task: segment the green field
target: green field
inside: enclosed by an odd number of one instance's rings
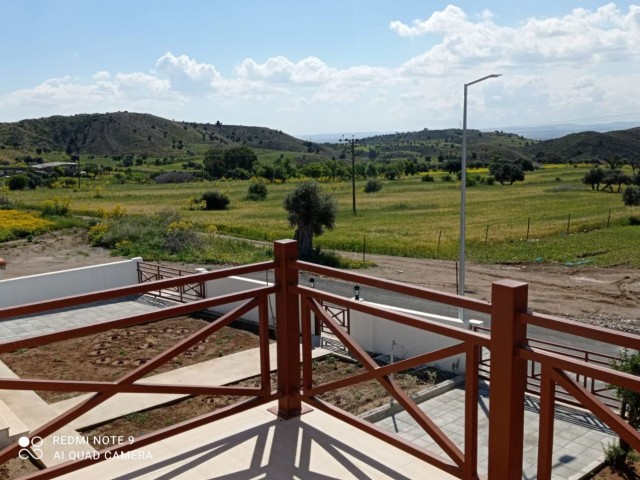
[[[605,265],[628,264],[640,267],[640,226],[630,226],[630,217],[640,217],[640,208],[624,207],[620,194],[592,190],[580,181],[590,166],[563,166],[546,166],[535,172],[527,172],[527,181],[509,186],[495,185],[478,185],[467,189],[467,247],[469,259],[482,262],[565,262]],[[351,213],[351,182],[323,183],[322,188],[338,198],[339,210],[336,228],[317,238],[316,243],[324,248],[361,252],[366,240],[366,252],[404,256],[455,259],[458,249],[460,190],[458,182],[441,182],[441,174],[435,174],[436,182],[421,182],[419,176],[405,177],[397,181],[386,181],[381,191],[371,194],[363,193],[364,181],[357,181],[357,217]],[[3,192],[13,205],[37,209],[44,200],[54,197],[69,198],[71,212],[87,215],[119,205],[125,208],[128,214],[144,214],[168,209],[180,212],[182,216],[204,230],[214,224],[218,232],[246,238],[270,241],[293,236],[282,205],[284,197],[295,187],[296,182],[268,185],[269,197],[263,203],[244,200],[248,182],[228,181],[176,184],[110,184],[99,178],[96,182],[84,178],[80,190],[38,188],[33,191]],[[232,199],[228,210],[219,212],[188,210],[189,200],[211,189],[219,189]],[[487,173],[471,170],[468,175]],[[529,222],[529,240],[525,239]]]

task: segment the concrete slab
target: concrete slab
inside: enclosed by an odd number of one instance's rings
[[[293,479],[375,479],[410,480],[416,479],[450,480],[454,477],[324,413],[316,410],[291,420],[281,420],[265,410],[276,403],[250,410],[140,449],[133,460],[111,459],[60,477],[64,479],[108,478],[117,480],[132,479],[246,479],[271,478],[280,480]]]
[[[144,384],[163,384],[224,385],[236,382],[259,375],[260,369],[259,349],[256,348],[214,359],[145,378],[137,383]],[[77,430],[85,429],[98,424],[121,417],[127,414],[144,410],[162,405],[189,396],[177,394],[131,394],[123,393],[115,396],[73,421],[70,426]],[[51,409],[60,415],[93,394],[87,394],[62,401],[50,405]],[[275,371],[277,367],[277,355],[276,344],[271,344],[269,348],[271,370]],[[320,348],[315,348],[312,352],[312,357],[317,358],[331,352]]]

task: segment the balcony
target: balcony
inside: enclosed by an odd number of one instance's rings
[[[49,380],[17,378],[4,374],[0,386],[5,392],[43,390],[88,393],[59,414],[29,429],[28,439],[42,438],[44,445],[82,416],[117,397],[163,395],[230,395],[248,398],[233,405],[88,454],[85,458],[60,463],[23,478],[279,478],[406,478],[517,479],[523,476],[525,449],[525,411],[534,403],[537,411],[535,479],[550,479],[555,475],[554,438],[558,413],[568,396],[599,422],[640,450],[640,435],[619,417],[591,385],[614,384],[640,392],[639,378],[535,342],[526,335],[529,324],[574,336],[592,338],[633,351],[640,349],[640,337],[529,312],[527,305],[528,285],[507,280],[493,283],[491,303],[298,261],[295,241],[275,242],[273,261],[174,278],[154,277],[142,283],[0,309],[2,322],[18,317],[137,295],[171,291],[185,301],[162,308],[34,336],[13,338],[0,343],[0,354],[216,307],[227,306],[226,312],[143,365],[134,368],[114,381]],[[256,359],[260,380],[257,388],[213,383],[202,374],[202,383],[185,377],[162,382],[144,381],[149,373],[230,323],[248,315],[254,315],[261,340]],[[397,293],[490,316],[492,329],[473,331],[302,285],[300,271]],[[393,377],[401,372],[450,358],[462,359],[464,388],[459,391],[458,431],[453,435],[437,423],[432,407],[421,408]],[[389,364],[378,365],[326,305],[379,319],[386,323],[447,339],[446,346],[418,353]],[[435,450],[347,412],[321,399],[322,394],[370,380],[380,383],[423,437],[431,439]],[[314,335],[327,330],[366,371],[319,385],[314,382]],[[239,275],[272,270],[276,282],[208,297],[198,285]],[[36,454],[40,444],[21,445],[16,441],[0,451],[0,463],[16,457],[23,447]],[[269,296],[275,301],[275,345],[269,346]],[[533,375],[536,381],[537,396],[527,393]],[[272,387],[270,375],[276,363],[276,387]],[[487,356],[491,355],[487,385]]]

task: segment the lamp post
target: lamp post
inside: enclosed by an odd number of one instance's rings
[[[465,292],[465,249],[466,227],[466,184],[467,130],[467,90],[469,86],[491,78],[497,78],[502,74],[491,74],[466,84],[464,84],[463,123],[462,155],[461,164],[461,195],[460,228],[460,235],[458,281],[458,295],[464,296]]]

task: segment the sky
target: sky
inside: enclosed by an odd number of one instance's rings
[[[294,135],[363,132],[389,132],[458,127],[462,126],[464,85],[491,74],[501,74],[468,87],[468,127],[482,129],[618,121],[640,121],[640,3],[581,0],[492,1],[358,0],[0,0],[0,122],[59,115],[121,111],[150,113],[174,120],[260,126],[281,130]]]

